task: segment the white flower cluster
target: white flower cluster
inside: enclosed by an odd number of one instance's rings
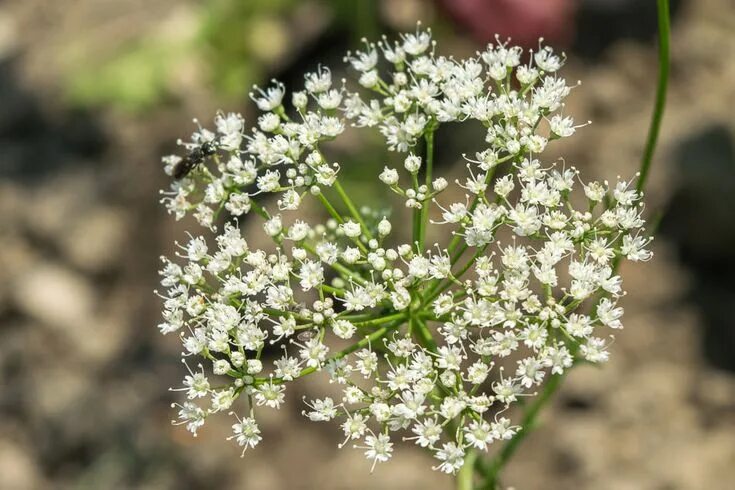
[[[163,259],[164,319],[160,331],[180,334],[186,356],[199,357],[202,364],[183,379],[187,401],[178,406],[180,422],[195,434],[209,416],[218,412],[247,413],[234,424],[232,438],[246,451],[262,439],[255,417],[262,406],[277,409],[284,403],[287,384],[318,370],[341,388],[341,397],[310,400],[304,413],[312,421],[340,420],[345,443],[362,449],[372,465],[391,459],[395,440],[410,441],[433,452],[437,471],[456,473],[470,448],[486,451],[493,441],[510,439],[519,429],[502,413],[521,397],[530,395],[551,374],[561,374],[578,359],[596,363],[608,360],[609,330],[622,328],[618,299],[624,294],[615,264],[623,258],[638,262],[652,257],[642,227],[640,198],[627,181],[579,184],[577,170],[538,160],[548,141],[573,135],[574,122],[560,113],[570,88],[556,73],[564,61],[546,46],[526,59],[522,49],[498,42],[467,61],[435,55],[430,31],[417,31],[392,44],[383,40],[345,58],[358,73],[359,93],[335,85],[327,68],[305,75],[305,90],[291,94],[291,110],[284,107],[285,87],[277,83],[251,94],[262,114],[248,133],[240,115],[217,115],[215,132],[199,129],[185,146],[191,173],[172,184],[162,201],[178,219],[190,211],[205,228],[213,231],[223,208],[232,218],[256,212],[273,244],[268,250],[252,249],[231,217],[212,241],[200,235],[179,246],[178,260]],[[387,218],[359,211],[339,184],[339,165],[328,161],[319,145],[340,135],[348,121],[359,127],[377,127],[391,149],[406,153],[423,140],[429,142],[442,123],[476,120],[488,130],[481,150],[467,161],[467,180],[455,184],[462,201],[447,198],[448,181],[431,178],[431,153],[422,158],[411,153],[401,157],[405,186],[398,168],[386,167],[378,177],[413,208],[421,236],[402,244],[390,239],[393,227]],[[446,247],[424,248],[422,220],[433,209],[433,225],[445,227],[455,236]],[[332,217],[324,224],[306,223],[294,212],[308,195],[322,203]],[[349,214],[339,214],[325,192],[339,197]],[[163,158],[170,174],[182,157]],[[217,149],[212,156],[201,156],[204,143]]]

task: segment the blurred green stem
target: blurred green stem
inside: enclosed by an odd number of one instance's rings
[[[636,186],[638,193],[643,191],[647,180],[659,134],[666,101],[670,62],[670,25],[669,4],[668,0],[657,0],[659,31],[659,66],[658,79],[655,103],[639,174]]]
[[[485,474],[487,478],[484,488],[494,490],[498,484],[498,478],[501,470],[517,449],[520,444],[535,426],[538,416],[541,410],[548,402],[561,384],[564,375],[554,374],[546,383],[543,390],[526,409],[520,424],[520,429],[502,448],[493,460],[482,470]]]
[[[354,4],[351,8],[354,13],[357,27],[354,33],[359,43],[363,38],[372,39],[378,37],[380,29],[379,22],[379,3],[374,0],[356,0]],[[349,1],[345,4],[349,5]]]
[[[466,455],[464,463],[457,476],[457,490],[473,490],[474,487],[473,482],[475,463],[478,455],[475,449],[469,449]]]

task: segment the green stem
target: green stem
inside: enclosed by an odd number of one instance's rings
[[[360,224],[364,232],[369,239],[373,238],[371,231],[369,230],[360,214],[352,201],[347,194],[339,181],[340,180],[335,179],[334,186],[335,189],[344,203],[348,209],[353,218]]]
[[[477,453],[474,449],[470,449],[465,456],[464,463],[457,476],[457,490],[474,490],[473,481],[475,461],[477,460]]]
[[[461,246],[460,250],[455,253],[455,255],[450,258],[450,261],[451,265],[454,265],[464,253],[467,249],[469,247],[465,241]]]
[[[345,293],[344,289],[331,286],[324,284],[320,285],[320,287],[323,291],[340,297],[344,297]]]
[[[412,241],[412,246],[417,245],[419,253],[423,253],[423,234],[421,228],[421,220],[422,210],[415,207],[413,208],[412,223],[413,221]],[[418,192],[419,183],[417,173],[412,173],[411,175],[413,191]]]
[[[335,360],[340,359],[374,342],[378,340],[388,333],[402,324],[404,320],[400,320],[392,324],[387,325],[379,329],[348,347],[340,351],[328,360]],[[259,378],[255,380],[261,383],[271,380],[276,384],[280,384],[284,382],[282,378]],[[314,372],[318,369],[310,366],[301,370],[298,377],[302,377]]]
[[[358,274],[359,273],[354,272],[349,268],[338,262],[333,263],[328,265],[340,274],[342,278],[348,281],[352,280],[361,285],[364,285],[368,282]],[[314,247],[308,244],[304,243],[302,247],[314,256],[318,256]]]
[[[434,151],[434,131],[430,131],[425,134],[426,150],[426,160],[425,183],[428,193],[431,186],[433,169]],[[420,212],[419,231],[419,247],[422,252],[424,248],[426,231],[428,222],[430,201],[426,200],[422,204]]]
[[[437,345],[432,335],[425,322],[417,316],[412,316],[411,318],[413,325],[414,330],[418,336],[420,344],[432,352],[437,353]]]
[[[669,4],[668,0],[657,0],[659,35],[659,69],[655,103],[641,164],[639,176],[636,185],[636,189],[639,193],[644,190],[659,134],[666,101],[670,62],[670,27]]]
[[[344,224],[344,220],[340,214],[336,210],[326,197],[321,191],[317,196],[320,201],[325,207],[330,215],[340,224]],[[368,250],[366,246],[360,241],[359,237],[350,239],[359,247],[361,251],[367,255]],[[367,233],[367,230],[363,223],[361,226],[362,230]]]
[[[486,244],[481,247],[477,249],[475,253],[462,268],[462,269],[455,274],[454,273],[454,277],[458,279],[462,277],[469,269],[473,265],[477,259],[483,255],[489,244]]]
[[[346,311],[343,312],[338,314],[338,318],[349,320],[353,322],[357,322],[361,321],[370,320],[376,317],[376,312],[361,313],[355,314],[350,314]]]
[[[534,428],[539,414],[541,410],[548,402],[552,396],[559,388],[564,376],[556,373],[547,382],[541,394],[537,396],[524,412],[519,431],[505,444],[497,455],[490,463],[486,469],[487,487],[493,489],[497,486],[499,474],[507,462],[517,450],[520,444]]]
[[[382,317],[365,321],[354,322],[354,325],[362,327],[379,325],[384,323],[388,323],[399,320],[403,320],[407,317],[407,313],[398,313]]]
[[[321,191],[317,196],[320,201],[326,209],[331,216],[340,224],[345,223],[342,217],[336,210],[328,200],[324,194]]]
[[[299,314],[293,312],[274,309],[272,308],[263,308],[263,311],[272,317],[288,317],[290,316],[297,320],[302,321],[309,321],[309,319]]]
[[[265,219],[267,220],[271,218],[268,212],[253,199],[251,197],[250,202],[251,208],[259,215]]]

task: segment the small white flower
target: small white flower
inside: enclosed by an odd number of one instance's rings
[[[393,449],[393,444],[390,440],[389,436],[385,434],[380,434],[376,436],[370,434],[364,439],[365,446],[363,447],[355,446],[366,450],[365,453],[366,458],[373,461],[371,472],[372,472],[378,462],[386,462],[392,457]]]
[[[518,426],[511,426],[511,421],[505,417],[501,417],[500,419],[495,422],[491,423],[491,433],[493,438],[499,440],[506,440],[511,439],[518,430]]]
[[[343,339],[350,339],[354,334],[357,328],[350,321],[341,319],[334,322],[333,329],[337,336]]]
[[[469,426],[465,427],[464,430],[468,441],[474,448],[486,451],[488,444],[492,443],[493,439],[492,431],[490,425],[484,421],[472,421]]]
[[[274,82],[274,86],[268,88],[264,91],[256,86],[257,96],[255,93],[251,92],[250,96],[254,101],[260,110],[265,112],[274,110],[281,105],[283,97],[285,93],[285,88],[283,84],[278,82]]]
[[[443,444],[442,448],[436,453],[436,458],[442,461],[438,468],[442,473],[454,474],[461,468],[464,463],[464,458],[465,452],[461,447],[452,442]]]
[[[391,186],[397,184],[398,180],[398,175],[397,170],[386,167],[385,168],[379,177],[382,182],[387,185]]]
[[[258,406],[264,405],[269,407],[279,409],[285,398],[285,393],[284,395],[285,387],[282,385],[275,384],[271,381],[269,381],[255,389],[255,400]]]
[[[229,388],[225,390],[216,391],[212,393],[211,402],[212,410],[216,412],[225,410],[229,409],[232,405],[235,399],[235,394],[233,388]]]
[[[330,421],[336,416],[337,410],[332,399],[328,397],[327,398],[314,400],[308,405],[312,408],[312,410],[304,413],[310,420],[315,422],[320,421]]]
[[[248,448],[254,448],[262,439],[259,428],[254,418],[250,417],[246,417],[232,425],[233,436],[228,437],[228,441],[234,438],[239,446],[243,447],[242,456]]]

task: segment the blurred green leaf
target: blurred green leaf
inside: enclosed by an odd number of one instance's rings
[[[139,111],[147,109],[163,100],[168,93],[167,86],[169,72],[173,62],[177,55],[176,51],[169,46],[159,46],[149,43],[141,43],[99,65],[84,66],[74,69],[67,82],[67,94],[71,102],[78,105],[101,105],[112,104],[131,111]]]

